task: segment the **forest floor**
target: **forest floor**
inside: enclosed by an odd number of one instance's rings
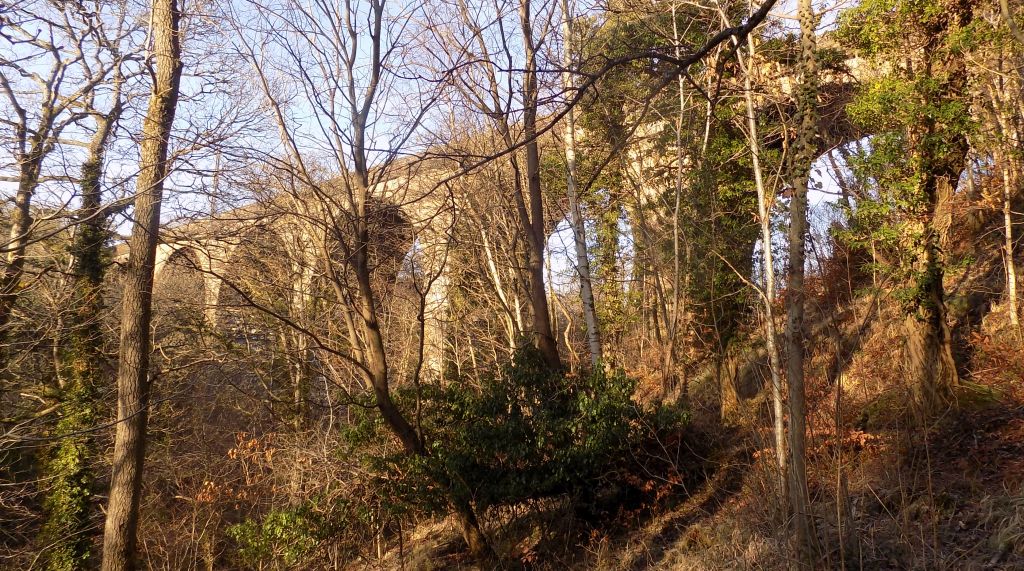
[[[1024,373],[1024,349],[1010,335],[993,333],[999,322],[976,327],[970,338],[971,358],[950,412],[925,428],[910,419],[904,376],[893,349],[902,332],[888,314],[867,327],[851,318],[836,331],[858,331],[857,349],[836,375],[834,352],[821,348],[812,360],[809,378],[809,480],[822,569],[965,569],[1024,569]],[[788,569],[786,522],[781,519],[765,393],[744,402],[728,421],[721,421],[715,389],[692,387],[693,420],[688,430],[692,450],[709,450],[706,457],[691,452],[690,465],[679,468],[693,475],[684,484],[653,473],[641,476],[647,485],[664,489],[651,504],[626,506],[595,521],[575,516],[567,501],[543,502],[486,518],[500,551],[529,569],[667,570]],[[354,568],[423,569],[474,569],[449,521],[424,523],[407,538],[404,551]]]

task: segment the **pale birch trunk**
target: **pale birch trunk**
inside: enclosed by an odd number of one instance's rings
[[[1014,239],[1012,215],[1012,184],[1010,166],[1004,163],[1002,170],[1003,190],[1003,200],[1004,238],[1006,281],[1006,286],[1009,306],[1008,310],[1010,322],[1016,336],[1020,341],[1021,333],[1018,310],[1017,285],[1017,275],[1014,254]]]
[[[760,160],[759,135],[753,100],[751,76],[755,54],[755,46],[752,38],[749,34],[747,38],[748,58],[743,65],[741,51],[736,52],[744,68],[744,94],[747,114],[748,138],[758,200],[758,211],[761,233],[761,249],[763,262],[764,286],[761,296],[764,308],[765,322],[766,349],[769,357],[773,412],[773,427],[779,479],[779,491],[785,496],[786,453],[784,419],[784,407],[781,374],[781,360],[777,342],[777,335],[773,303],[776,297],[771,225],[771,206],[765,186]]]
[[[589,259],[586,242],[585,228],[577,194],[577,175],[575,149],[575,123],[574,110],[570,103],[565,118],[565,135],[564,140],[566,161],[567,189],[570,217],[574,238],[577,273],[579,277],[584,318],[587,334],[587,339],[592,365],[598,367],[603,358]],[[563,87],[570,98],[576,88],[572,72],[573,59],[572,55],[573,45],[572,25],[574,16],[568,0],[562,0],[564,49]]]

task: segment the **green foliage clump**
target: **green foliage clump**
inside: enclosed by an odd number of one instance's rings
[[[94,425],[95,416],[92,391],[84,384],[74,383],[64,396],[61,419],[57,423],[55,433],[61,436],[57,444],[50,452],[45,464],[45,473],[50,482],[48,492],[43,504],[47,519],[40,536],[48,545],[45,558],[46,568],[52,571],[68,571],[85,568],[90,558],[90,536],[80,531],[87,527],[91,497],[92,475],[89,469],[90,447],[88,436],[82,432]]]
[[[669,413],[663,410],[645,410],[632,399],[636,383],[621,372],[608,373],[598,370],[583,375],[550,370],[534,349],[520,350],[513,362],[477,383],[457,381],[400,394],[409,409],[420,406],[429,454],[418,458],[399,452],[365,459],[379,475],[382,485],[390,487],[389,497],[402,498],[421,511],[446,511],[445,492],[463,497],[480,509],[566,494],[581,497],[614,483],[629,471],[631,457],[657,432],[678,429],[686,422],[685,412]],[[370,418],[352,431],[354,445],[384,438],[378,419]]]
[[[436,472],[435,480],[463,480],[478,507],[513,504],[527,499],[575,492],[589,488],[612,476],[613,467],[638,440],[644,414],[631,398],[635,384],[621,373],[609,374],[599,371],[584,375],[572,375],[547,369],[540,357],[531,351],[519,353],[514,365],[487,379],[478,388],[458,382],[436,391],[429,397],[433,432],[429,470]]]
[[[238,545],[238,555],[242,562],[252,564],[274,562],[277,568],[287,568],[294,567],[310,554],[324,537],[329,526],[313,511],[307,505],[295,509],[273,510],[258,521],[251,520],[229,527],[226,532]]]
[[[934,0],[869,0],[843,13],[837,33],[839,40],[867,57],[881,72],[878,78],[865,83],[846,110],[853,122],[874,136],[849,159],[849,165],[868,191],[859,197],[856,210],[851,212],[849,228],[841,238],[856,246],[877,248],[888,261],[888,269],[903,287],[894,293],[909,313],[928,307],[934,288],[941,289],[943,271],[939,256],[935,227],[940,203],[948,202],[962,171],[970,137],[977,129],[969,109],[970,99],[966,87],[965,54],[977,42],[977,28],[966,5],[950,5]],[[944,183],[953,187],[944,193],[939,187]]]

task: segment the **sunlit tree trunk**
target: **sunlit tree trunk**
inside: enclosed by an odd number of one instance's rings
[[[136,543],[150,391],[149,364],[151,344],[150,328],[156,251],[159,229],[163,184],[169,173],[168,146],[177,104],[182,66],[179,24],[181,15],[177,0],[153,0],[151,18],[153,43],[152,62],[152,90],[143,124],[133,230],[129,242],[129,257],[122,299],[122,326],[119,357],[117,423],[112,461],[113,468],[104,534],[102,569],[106,571],[124,571],[136,569]]]
[[[1021,335],[1017,289],[1017,271],[1014,256],[1013,205],[1016,169],[1013,160],[1014,132],[1012,114],[1007,110],[1013,108],[1007,99],[1012,98],[1010,85],[1020,85],[1016,82],[1010,82],[1001,77],[989,86],[990,98],[994,111],[993,116],[1000,130],[999,148],[994,155],[1000,165],[1002,188],[1002,205],[1004,229],[1004,261],[1009,320],[1015,336],[1021,341]],[[1002,57],[997,68],[1002,72]]]
[[[532,23],[531,0],[520,0],[519,11],[525,59],[522,93],[523,99],[523,135],[525,139],[526,177],[529,202],[529,215],[523,221],[529,247],[528,258],[531,303],[533,308],[533,323],[537,346],[549,367],[559,368],[561,364],[551,320],[544,275],[544,257],[546,237],[542,189],[540,175],[540,156],[536,125],[538,105],[537,55]]]
[[[1011,10],[1008,0],[999,0],[1000,9],[1003,18],[1015,39],[1020,43],[1024,45],[1024,34],[1016,24],[1014,19],[1014,15]]]
[[[771,206],[765,186],[760,157],[759,134],[753,99],[751,75],[753,71],[755,48],[753,38],[748,35],[747,40],[748,57],[744,66],[744,94],[747,116],[748,136],[758,200],[758,211],[761,233],[761,245],[764,285],[761,297],[764,308],[765,324],[765,343],[770,365],[773,418],[773,426],[780,492],[785,495],[786,456],[783,396],[782,392],[781,361],[778,345],[774,309],[774,303],[776,296],[774,263],[772,249]],[[738,52],[738,56],[742,65],[742,54]]]
[[[584,223],[577,194],[577,175],[575,149],[575,124],[574,109],[570,106],[565,117],[565,135],[564,139],[567,174],[567,191],[571,224],[573,229],[576,259],[576,268],[580,281],[582,304],[588,344],[592,365],[596,367],[603,359],[601,342],[596,311]],[[563,86],[568,96],[572,96],[575,88],[572,67],[574,61],[572,55],[574,47],[572,33],[574,17],[569,0],[562,0],[563,20],[564,55]]]
[[[683,246],[684,238],[680,222],[684,181],[684,161],[683,138],[684,119],[686,112],[686,99],[683,78],[681,74],[676,80],[678,111],[675,124],[675,139],[676,163],[672,215],[672,293],[671,304],[665,307],[666,328],[666,346],[662,366],[662,391],[665,396],[676,384],[676,362],[679,331],[686,328],[681,322],[681,314],[686,312],[685,296],[689,295],[689,288],[683,286],[683,271],[689,272],[689,257],[685,270],[682,266]],[[680,56],[681,42],[677,13],[677,6],[674,1],[671,9],[673,32],[673,49],[676,56]]]
[[[549,367],[560,368],[561,362],[553,329],[544,276],[544,259],[546,236],[542,188],[540,176],[540,151],[537,137],[538,87],[537,39],[534,35],[531,0],[520,0],[518,4],[519,23],[522,34],[514,40],[503,36],[497,52],[511,60],[519,60],[512,48],[521,42],[523,63],[518,69],[507,69],[491,61],[492,46],[488,46],[486,34],[467,3],[460,0],[457,4],[462,26],[471,34],[465,45],[453,46],[453,50],[467,56],[474,47],[476,52],[472,56],[483,73],[483,83],[472,87],[462,84],[456,86],[472,105],[491,120],[504,145],[508,148],[507,156],[512,172],[512,195],[515,211],[526,247],[526,285],[531,313],[533,342]],[[522,108],[521,139],[513,135],[513,119],[509,113],[509,107]],[[517,75],[522,86],[511,94],[498,76],[504,74],[510,85],[516,84],[512,74]],[[525,170],[519,160],[525,154]],[[517,101],[512,105],[510,97]],[[502,35],[506,30],[500,26]]]
[[[925,421],[950,405],[959,378],[952,350],[952,338],[947,322],[944,286],[944,246],[948,246],[954,194],[966,161],[968,142],[963,130],[930,114],[926,114],[910,126],[908,140],[915,177],[914,199],[905,237],[906,247],[911,254],[908,285],[911,296],[904,321],[907,337],[907,353],[915,410],[920,420]],[[922,46],[920,71],[934,84],[922,91],[920,104],[933,108],[945,109],[966,96],[968,85],[968,76],[962,54],[938,55],[939,49],[949,36],[969,24],[973,16],[971,3],[964,2],[933,16]]]
[[[943,283],[944,271],[936,230],[923,224],[918,226],[920,236],[915,247],[918,251],[911,269],[913,275],[911,287],[914,293],[913,307],[904,320],[907,336],[907,346],[912,391],[918,415],[925,419],[946,407],[952,402],[952,391],[959,381],[952,352],[951,336],[947,325]]]
[[[25,254],[33,221],[31,210],[32,197],[38,184],[43,159],[46,154],[42,148],[44,143],[38,140],[38,135],[33,135],[31,149],[26,153],[19,156],[19,178],[17,190],[14,199],[14,208],[11,212],[9,238],[5,248],[7,253],[3,272],[0,276],[0,343],[7,342],[7,331],[16,300],[20,291],[25,262]]]
[[[374,283],[376,276],[371,254],[379,244],[374,243],[375,209],[380,202],[380,177],[391,163],[390,159],[372,167],[376,141],[372,137],[372,129],[391,86],[386,62],[395,47],[390,41],[385,2],[370,0],[366,3],[318,4],[309,11],[295,3],[286,3],[287,11],[266,10],[274,23],[307,43],[279,45],[281,56],[290,64],[305,66],[310,49],[338,66],[321,68],[324,77],[303,76],[301,86],[311,90],[318,89],[321,82],[334,83],[342,95],[327,106],[314,99],[306,101],[329,126],[322,133],[333,145],[336,167],[342,174],[336,185],[321,186],[319,177],[307,167],[307,155],[296,141],[297,133],[284,105],[277,99],[278,93],[260,46],[243,45],[277,124],[282,144],[288,154],[288,165],[301,181],[303,188],[290,191],[300,211],[317,211],[312,221],[323,218],[324,238],[317,248],[318,261],[342,309],[352,346],[349,358],[360,370],[383,422],[406,454],[427,458],[431,454],[413,417],[402,411],[391,392],[391,364]],[[433,481],[445,496],[471,553],[482,563],[494,561],[494,553],[480,527],[466,485],[437,474]],[[342,247],[347,264],[340,270],[334,247]],[[334,36],[319,25],[338,26],[342,33]],[[420,367],[425,340],[422,334],[419,338]],[[304,206],[307,200],[315,201],[311,210]],[[412,133],[418,120],[406,127]],[[390,151],[397,156],[399,147]]]
[[[787,285],[788,318],[787,325],[787,377],[789,392],[789,496],[793,519],[795,547],[798,561],[806,568],[812,568],[816,550],[811,515],[806,473],[806,413],[804,375],[804,312],[805,236],[807,232],[807,198],[810,169],[815,154],[817,87],[815,52],[815,33],[816,21],[811,0],[800,0],[798,6],[800,26],[800,50],[797,127],[790,162],[790,184],[792,188],[789,235],[789,263]]]
[[[1002,204],[1004,227],[1004,248],[1006,279],[1007,299],[1009,306],[1008,310],[1011,327],[1020,342],[1021,332],[1019,317],[1019,306],[1017,292],[1017,274],[1014,256],[1014,239],[1012,209],[1012,180],[1011,169],[1007,163],[1002,168],[1003,196]]]

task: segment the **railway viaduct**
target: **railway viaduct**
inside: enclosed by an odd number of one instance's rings
[[[308,303],[325,271],[322,254],[328,235],[339,230],[333,221],[344,219],[344,206],[331,196],[332,183],[326,182],[320,190],[267,191],[263,200],[181,224],[172,224],[163,229],[157,255],[156,278],[158,286],[170,267],[186,262],[202,275],[202,295],[194,301],[210,327],[225,326],[225,294],[238,289],[229,277],[239,265],[258,263],[284,268],[288,274],[287,303],[297,313]],[[402,232],[380,234],[398,243],[399,249],[391,253],[391,266],[378,277],[391,278],[412,250],[416,252],[423,270],[434,275],[424,296],[424,371],[432,376],[442,374],[448,287],[444,269],[444,253],[457,209],[450,184],[438,184],[458,171],[459,165],[454,160],[400,160],[385,179],[377,181],[370,190],[381,212],[389,213],[380,223]],[[821,153],[863,136],[846,118],[843,109],[864,73],[874,73],[855,59],[824,73],[819,104]],[[770,77],[775,89],[765,96],[786,100],[794,82],[780,66],[759,70],[760,75]],[[642,172],[655,166],[642,161],[633,165],[642,181]],[[651,202],[659,199],[657,188],[644,190]],[[650,124],[639,131],[658,131],[658,124]]]

